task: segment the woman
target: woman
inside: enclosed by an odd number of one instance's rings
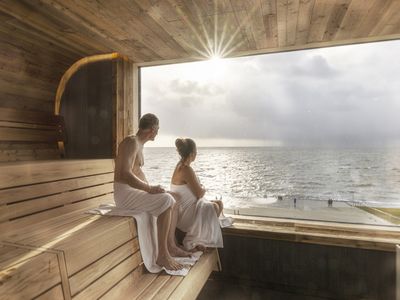
[[[178,202],[179,208],[177,228],[187,233],[183,241],[183,245],[186,250],[203,250],[207,247],[223,247],[222,235],[218,216],[222,213],[223,207],[222,201],[209,201],[203,198],[206,191],[199,181],[194,171],[190,165],[195,160],[197,153],[196,144],[192,139],[186,138],[187,139],[178,138],[175,142],[177,150],[181,158],[174,171],[171,181],[171,191],[179,195]]]

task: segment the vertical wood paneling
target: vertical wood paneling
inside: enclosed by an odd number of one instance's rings
[[[134,69],[133,62],[125,59],[118,59],[114,62],[115,66],[114,69],[115,75],[114,79],[115,83],[115,91],[113,97],[115,97],[113,101],[115,104],[115,128],[116,126],[114,147],[116,152],[118,149],[118,144],[127,136],[135,133],[137,129],[138,111],[138,94],[139,88],[137,84],[138,76],[138,70],[136,66]]]

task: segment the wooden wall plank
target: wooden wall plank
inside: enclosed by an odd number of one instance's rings
[[[86,188],[54,195],[31,200],[27,201],[20,202],[8,205],[4,205],[0,206],[0,222],[7,220],[13,219],[47,210],[53,208],[76,202],[102,195],[110,193],[113,191],[113,183],[109,183],[103,185],[91,187]]]
[[[0,164],[0,189],[38,183],[42,182],[53,181],[83,176],[113,172],[114,162],[112,159],[90,159],[88,160],[77,160],[55,161],[28,162],[10,163],[6,163]]]
[[[0,141],[13,142],[11,141],[20,142],[43,142],[54,143],[58,141],[62,141],[64,137],[56,132],[58,131],[52,130],[26,129],[27,128],[14,128],[4,127],[0,129]]]
[[[0,190],[0,205],[16,202],[33,198],[42,197],[48,195],[69,191],[106,183],[112,183],[114,175],[113,173],[106,173],[104,174],[63,180],[61,181],[55,181],[46,183],[7,189]]]
[[[5,121],[27,123],[37,124],[52,125],[56,125],[60,123],[60,116],[56,116],[52,114],[43,112],[30,111],[24,110],[20,110],[5,108],[0,107],[0,120]]]

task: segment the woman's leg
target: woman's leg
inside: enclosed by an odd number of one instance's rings
[[[172,208],[171,220],[171,224],[168,236],[168,249],[172,256],[186,257],[192,255],[188,252],[178,247],[176,241],[175,233],[177,224],[178,216],[179,204],[176,202],[174,206]]]
[[[170,228],[171,216],[171,207],[170,207],[158,216],[157,220],[158,238],[158,245],[159,251],[156,263],[161,267],[164,267],[169,270],[178,270],[183,268],[184,266],[175,261],[171,256],[168,250],[167,243],[168,236],[168,232]]]
[[[215,210],[217,214],[218,218],[220,216],[223,211],[223,202],[220,200],[213,200],[212,202]]]

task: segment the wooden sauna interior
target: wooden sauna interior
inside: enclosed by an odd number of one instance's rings
[[[400,0],[75,0],[0,0],[0,299],[211,299],[399,299],[397,279],[396,246],[400,241],[400,233],[398,228],[237,216],[235,225],[224,230],[225,249],[206,254],[185,278],[160,274],[149,274],[144,269],[138,243],[135,223],[131,218],[89,215],[84,212],[101,204],[113,201],[113,163],[118,143],[126,136],[136,131],[140,114],[140,67],[209,59],[214,54],[231,57],[400,39]]]

